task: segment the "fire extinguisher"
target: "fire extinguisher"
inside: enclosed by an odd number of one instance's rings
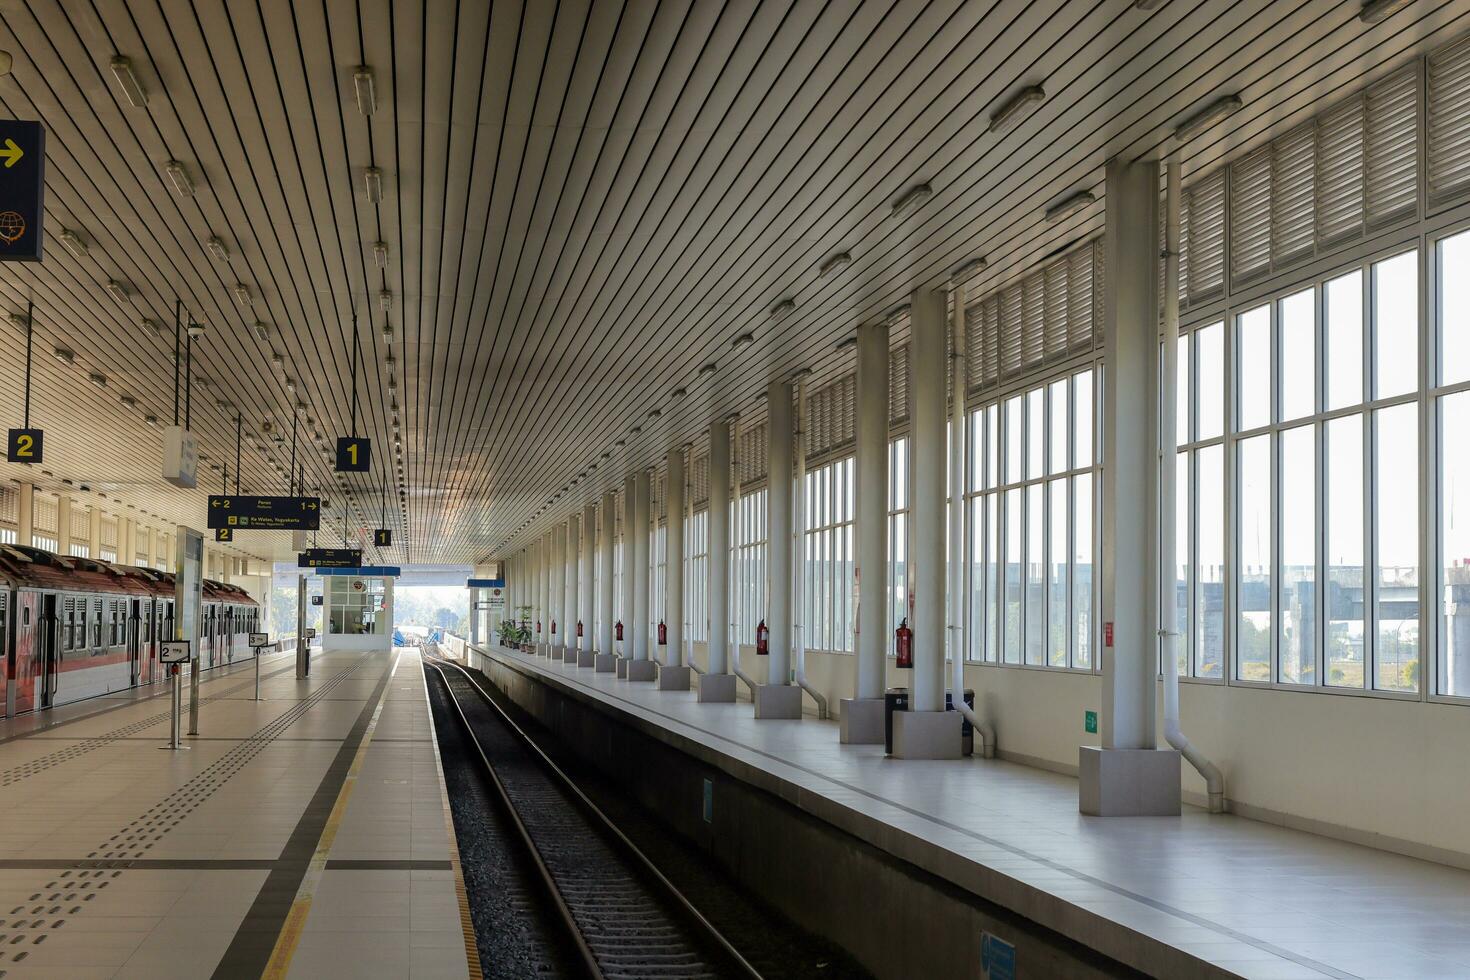
[[[615,639],[618,641],[622,641],[624,637],[623,635],[624,631],[623,623],[619,619],[615,624]]]
[[[578,620],[576,624],[576,638],[583,638],[583,624],[581,620]]]
[[[539,618],[535,622],[535,630],[536,634],[540,634],[542,630],[542,622]]]
[[[658,625],[657,634],[657,643],[661,646],[667,644],[667,628],[664,622],[661,620]]]
[[[550,633],[554,636],[557,632],[557,624],[555,620],[552,620],[550,626]]]
[[[759,623],[756,630],[756,653],[759,655],[769,655],[769,630],[763,618]]]
[[[907,620],[905,617],[895,632],[897,668],[912,668],[913,664],[912,643],[913,632],[907,625]]]

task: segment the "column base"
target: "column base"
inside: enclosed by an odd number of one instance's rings
[[[962,716],[956,711],[894,711],[893,716],[893,746],[892,757],[898,759],[957,760],[962,758]]]
[[[642,659],[626,661],[627,667],[626,679],[632,682],[655,682],[657,671],[657,665],[653,660]]]
[[[578,650],[576,663],[578,667],[591,667],[595,665],[596,655],[591,649]]]
[[[1079,750],[1079,811],[1085,815],[1100,816],[1179,816],[1181,812],[1181,753],[1171,749],[1106,749],[1084,745]]]
[[[616,659],[615,669],[616,677],[620,679],[626,679],[629,660],[619,655]]]
[[[880,698],[853,698],[840,700],[840,744],[885,744],[884,700]]]
[[[756,719],[802,719],[802,689],[797,685],[788,685],[765,684],[756,686],[753,699]]]
[[[562,648],[562,660],[564,663],[575,664],[578,662],[579,650],[572,646],[566,646]]]
[[[594,658],[594,663],[595,671],[599,673],[606,672],[614,672],[617,667],[617,656],[610,654],[596,654]]]
[[[657,673],[657,689],[661,691],[687,691],[691,689],[691,669],[687,666],[681,666],[659,665]]]
[[[732,703],[736,701],[737,679],[734,674],[727,673],[717,674],[705,673],[700,676],[697,697],[698,703]]]

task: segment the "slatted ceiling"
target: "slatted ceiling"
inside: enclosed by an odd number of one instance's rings
[[[303,377],[303,396],[329,439],[347,428],[347,317],[354,297],[391,287],[409,483],[415,491],[402,559],[477,558],[498,547],[558,488],[681,382],[691,397],[648,433],[665,446],[748,400],[748,383],[807,365],[826,380],[834,341],[924,281],[979,251],[992,265],[974,284],[977,295],[1042,264],[1040,257],[1101,228],[1102,205],[1046,226],[1035,203],[1080,185],[1098,192],[1106,152],[1153,153],[1182,106],[1238,83],[1248,102],[1213,142],[1186,147],[1186,175],[1209,172],[1264,125],[1296,125],[1304,99],[1351,84],[1415,44],[1430,46],[1462,29],[1459,3],[1401,12],[1370,33],[1336,0],[1219,5],[1175,0],[1148,14],[1104,4],[955,5],[942,31],[924,6],[888,0],[860,4],[847,17],[761,5],[664,4],[508,5],[331,0],[310,9],[197,0],[182,19],[149,7],[0,7],[0,45],[47,58],[44,71],[22,58],[0,89],[0,111],[78,120],[50,131],[51,223],[75,223],[102,245],[82,264],[59,252],[39,269],[7,269],[0,290],[13,304],[31,287],[82,361],[139,379],[140,412],[105,411],[151,477],[157,436],[135,421],[144,409],[166,418],[170,396],[156,364],[123,328],[145,312],[166,321],[176,291],[211,324],[203,349],[223,364],[218,377],[251,420],[290,413],[279,375],[258,370],[271,351],[247,330],[253,316],[276,326],[273,343]],[[1027,73],[1045,78],[1049,101],[1005,138],[985,134],[982,114]],[[378,313],[374,301],[364,423],[385,469],[392,464]],[[117,52],[143,64],[149,109],[120,106],[106,63]],[[886,204],[918,171],[935,186],[935,199],[899,228]],[[156,162],[172,155],[190,164],[201,192],[183,203],[161,188]],[[207,402],[196,424],[215,459],[231,457],[234,423]],[[377,69],[378,114],[365,121],[352,104],[350,67],[361,62]],[[137,501],[197,523],[203,495],[149,488]],[[97,290],[120,260],[139,293],[127,309]],[[822,244],[840,239],[855,261],[835,277],[817,280]],[[376,207],[361,197],[361,168],[383,167],[388,193]],[[799,309],[772,332],[765,311],[789,288]],[[213,230],[232,244],[226,268],[204,255],[198,244]],[[273,456],[247,448],[245,473],[274,479]],[[237,278],[252,286],[252,310],[242,316],[227,291]],[[759,338],[746,357],[731,357],[728,338],[746,328]],[[312,452],[308,480],[334,486],[324,453]],[[386,281],[367,248],[378,236],[390,243]],[[80,470],[90,461],[59,446],[57,464]],[[690,381],[706,359],[723,364],[713,380]],[[493,464],[448,466],[479,451]],[[448,494],[419,496],[418,488],[441,483]]]
[[[1427,70],[1427,159],[1429,192],[1432,199],[1438,201],[1470,188],[1470,36],[1429,56]]]

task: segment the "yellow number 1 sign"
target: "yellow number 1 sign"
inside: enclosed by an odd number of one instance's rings
[[[339,472],[369,472],[371,457],[371,446],[369,438],[343,437],[337,440],[336,463],[335,470]]]
[[[39,429],[9,429],[6,458],[9,462],[38,464],[43,462],[43,432]]]

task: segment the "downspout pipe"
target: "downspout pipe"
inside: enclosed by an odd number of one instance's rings
[[[691,446],[687,446],[683,448],[687,455],[687,463],[685,469],[685,488],[684,492],[686,533],[692,534],[694,513],[694,494],[693,471],[694,453]],[[683,662],[695,675],[701,675],[705,672],[697,664],[693,655],[694,643],[692,638],[695,634],[694,623],[686,621],[681,638],[685,651]],[[685,565],[684,575],[686,580],[690,580],[691,549],[687,545],[681,549],[682,561]],[[692,615],[692,604],[685,604],[685,616]],[[706,523],[706,544],[708,541],[708,517]]]
[[[948,578],[949,602],[948,642],[951,668],[951,704],[968,722],[979,739],[982,758],[994,758],[996,741],[993,725],[982,720],[964,701],[964,633],[962,622],[966,581],[964,551],[967,509],[964,496],[966,429],[966,382],[965,319],[966,289],[959,274],[954,277],[950,368],[952,393],[949,474],[949,553],[951,566]]]
[[[810,368],[803,368],[797,374],[797,411],[796,416],[793,508],[793,610],[794,674],[797,684],[816,702],[819,719],[827,720],[830,716],[827,698],[807,680],[804,669],[804,660],[806,651],[804,625],[805,574],[806,570],[805,528],[806,510],[805,498],[807,411],[806,391]]]
[[[757,684],[741,667],[740,656],[741,641],[739,603],[741,575],[739,571],[740,539],[740,524],[739,520],[741,491],[739,457],[740,418],[737,413],[728,419],[731,432],[730,460],[731,464],[731,500],[735,518],[731,523],[730,546],[729,602],[730,618],[730,651],[729,660],[731,671],[748,689],[753,700]]]
[[[1225,812],[1225,781],[1220,769],[1202,754],[1183,733],[1180,724],[1179,691],[1180,684],[1177,654],[1179,632],[1177,611],[1176,468],[1174,456],[1179,322],[1180,192],[1181,167],[1177,151],[1168,157],[1166,169],[1166,220],[1163,349],[1160,384],[1159,475],[1160,581],[1168,584],[1160,608],[1159,640],[1163,674],[1164,732],[1167,743],[1182,754],[1206,782],[1209,813]]]

